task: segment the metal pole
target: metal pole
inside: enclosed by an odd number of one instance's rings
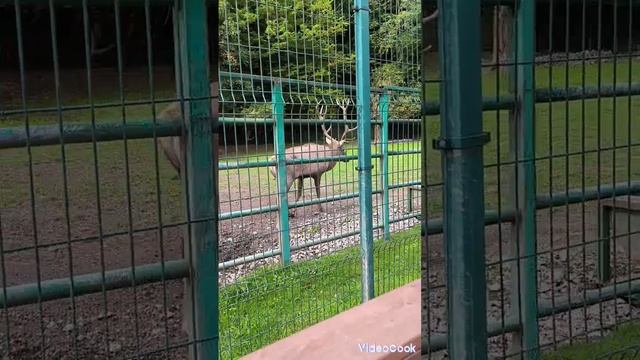
[[[276,153],[277,169],[278,173],[277,180],[277,184],[279,203],[279,238],[281,253],[281,261],[284,266],[290,264],[290,241],[289,214],[286,164],[284,124],[284,102],[281,83],[274,81],[272,89],[272,115],[274,119],[274,141]]]
[[[448,307],[448,349],[450,359],[487,359],[486,287],[485,270],[483,145],[488,141],[488,134],[482,132],[481,45],[480,0],[439,0],[439,52],[441,73],[444,80],[441,84],[442,112],[442,137],[434,141],[434,147],[442,151],[444,186],[444,241],[446,248]]]
[[[389,204],[389,182],[388,178],[389,172],[389,159],[388,152],[389,130],[389,112],[390,96],[388,92],[384,92],[380,97],[379,110],[381,121],[381,156],[380,161],[381,167],[380,172],[382,187],[382,197],[383,201],[382,206],[383,228],[384,233],[383,237],[385,241],[391,240],[389,222],[390,224]]]
[[[358,143],[359,202],[361,241],[362,277],[362,301],[364,302],[374,297],[373,237],[372,200],[372,180],[371,143],[370,94],[370,60],[369,37],[369,5],[368,0],[355,0],[354,6],[355,20],[356,68],[356,86],[358,131],[357,129]]]
[[[218,359],[218,238],[218,206],[216,176],[216,165],[212,142],[212,123],[216,124],[218,113],[217,88],[213,87],[214,94],[210,94],[207,16],[206,0],[179,1],[178,10],[178,30],[180,43],[181,85],[185,98],[198,100],[185,100],[185,118],[187,130],[185,138],[186,169],[184,177],[188,191],[188,195],[189,243],[185,253],[191,267],[191,275],[188,281],[190,288],[186,295],[189,299],[188,306],[194,306],[188,312],[190,338],[196,343],[191,349],[192,358],[211,359]],[[214,96],[213,102],[209,100],[208,96]]]
[[[515,21],[516,25],[514,37],[515,66],[510,67],[511,85],[515,87],[515,108],[510,115],[510,157],[516,161],[515,173],[512,177],[512,200],[516,215],[513,231],[512,252],[519,260],[511,265],[512,293],[512,312],[522,321],[521,331],[515,334],[512,349],[528,359],[535,359],[539,358],[538,339],[537,297],[536,224],[536,187],[535,152],[535,97],[534,74],[535,46],[535,1],[519,1],[515,9]]]
[[[430,276],[429,267],[429,249],[427,229],[428,225],[428,179],[427,175],[428,163],[428,149],[429,145],[428,140],[428,120],[425,109],[428,99],[428,50],[431,46],[428,43],[428,33],[427,26],[422,25],[421,32],[421,96],[422,103],[421,122],[421,156],[420,160],[421,172],[421,184],[420,188],[421,206],[421,217],[420,215],[421,226],[421,302],[428,305],[421,312],[421,324],[427,324],[422,326],[422,347],[421,352],[424,358],[425,354],[430,355],[429,346],[424,344],[431,344],[432,340],[431,327],[431,315],[429,306],[430,302],[430,287],[429,280]],[[421,11],[422,17],[426,17],[429,12],[428,7],[424,1],[421,4]],[[413,198],[409,197],[411,211]],[[409,188],[409,193],[413,192]]]

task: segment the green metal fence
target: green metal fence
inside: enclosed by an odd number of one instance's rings
[[[3,41],[15,43],[17,51],[6,56],[17,58],[18,68],[3,68],[3,91],[0,137],[2,170],[0,204],[0,261],[2,265],[2,324],[0,352],[7,358],[67,358],[148,356],[178,357],[189,352],[192,358],[215,358],[218,353],[217,193],[214,186],[216,157],[211,139],[212,125],[217,123],[217,88],[210,95],[207,11],[204,1],[177,2],[170,8],[176,36],[168,43],[175,48],[175,95],[161,100],[156,92],[150,2],[139,3],[145,19],[147,70],[132,74],[147,81],[136,87],[141,100],[131,100],[131,72],[125,71],[122,15],[126,10],[120,2],[38,2],[39,8],[22,1],[2,1],[0,10],[15,26],[15,31],[3,34]],[[117,40],[112,53],[116,66],[107,72],[107,80],[95,75],[105,69],[94,69],[95,5],[114,16],[111,27]],[[158,165],[162,160],[157,144],[160,136],[176,136],[184,129],[187,156],[183,160],[183,179],[167,187],[167,171]],[[69,70],[61,60],[61,49],[73,36],[60,32],[66,5],[72,5],[80,20],[77,39],[82,39],[84,67]],[[27,56],[37,47],[46,47],[50,66],[44,71],[30,70],[34,59]],[[188,116],[174,116],[167,124],[160,124],[158,108],[169,103]],[[41,33],[48,35],[39,42],[28,42],[34,35],[34,12],[48,24]],[[171,189],[186,194],[183,208],[171,209],[181,197],[167,194]],[[178,293],[184,301],[184,307],[173,299]],[[185,290],[181,290],[181,278],[187,278]],[[217,78],[217,66],[210,74]]]
[[[225,357],[234,357],[250,352],[419,277],[419,196],[414,197],[413,207],[408,204],[410,188],[420,185],[420,156],[419,29],[419,7],[417,2],[377,1],[281,1],[249,2],[225,1],[220,10],[225,19],[221,28],[221,112],[223,119],[233,119],[233,124],[225,127],[222,134],[224,152],[220,163],[221,215],[221,277],[229,280],[221,290],[221,354]],[[342,148],[318,150],[305,144],[328,144],[322,127],[338,142],[346,132]],[[389,39],[408,30],[409,40],[390,47]],[[303,174],[308,169],[299,195],[297,180],[287,181],[287,174]],[[328,159],[335,163],[316,183],[314,169],[325,169]]]
[[[415,1],[221,1],[213,8],[204,1],[0,1],[0,18],[15,22],[14,40],[0,42],[20,50],[1,59],[16,60],[17,67],[2,68],[2,104],[0,108],[0,259],[2,270],[0,353],[11,358],[138,358],[236,358],[418,278],[419,240],[421,154],[419,4]],[[67,52],[74,41],[80,39],[81,69],[74,68]],[[287,175],[306,168],[298,200],[298,180],[288,185]],[[82,26],[78,36],[60,31],[73,21]],[[310,143],[331,148],[304,147],[295,154],[284,150]],[[138,53],[143,53],[142,66],[130,66]],[[47,66],[35,69],[38,56],[44,56]],[[168,64],[157,59],[167,52],[174,58]],[[317,170],[329,163],[334,166],[324,172]],[[135,50],[136,40],[146,45]]]
[[[438,24],[438,63],[429,60],[428,28],[423,28],[423,161],[423,208],[427,235],[423,239],[423,357],[441,359],[445,350],[451,358],[541,358],[566,345],[594,342],[629,321],[637,330],[638,254],[637,206],[640,181],[640,157],[638,120],[635,114],[638,91],[636,2],[573,1],[517,2],[443,1],[422,4],[422,18]],[[480,44],[481,16],[494,16],[495,29],[502,29],[505,56],[490,61],[491,54],[485,53],[482,62]],[[622,341],[619,345],[572,352],[567,348],[555,358],[637,358],[635,347]],[[443,215],[442,223],[431,220]],[[442,172],[436,170],[442,160]]]

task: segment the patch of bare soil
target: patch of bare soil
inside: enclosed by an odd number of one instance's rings
[[[538,243],[537,269],[538,303],[547,302],[559,304],[563,299],[580,302],[585,292],[609,285],[614,282],[623,282],[636,278],[640,270],[640,264],[629,264],[625,255],[619,251],[611,257],[617,257],[613,278],[610,283],[600,285],[596,277],[598,225],[596,202],[585,203],[585,214],[583,219],[581,204],[538,211],[537,239]],[[640,309],[618,298],[593,305],[581,306],[572,311],[555,313],[539,320],[539,339],[541,347],[548,349],[564,344],[571,340],[593,340],[606,335],[611,327],[626,320],[640,318]],[[500,226],[493,225],[486,228],[487,279],[488,311],[490,321],[500,322],[506,319],[511,306],[511,289],[512,273],[508,265],[500,265],[499,259],[510,259],[510,226],[506,223]],[[446,278],[441,237],[435,236],[429,240],[428,260],[423,267],[423,279],[429,280],[429,290],[423,292],[423,306],[429,321],[423,321],[423,336],[440,337],[447,333],[446,308]],[[509,358],[512,335],[506,334],[491,338],[489,344],[491,358]],[[430,359],[446,359],[446,351],[439,351],[425,356]]]

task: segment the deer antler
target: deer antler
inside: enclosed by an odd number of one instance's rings
[[[327,109],[325,105],[321,105],[321,103],[322,102],[318,101],[316,107],[316,111],[318,114],[319,119],[320,121],[324,121],[326,114]]]
[[[343,119],[346,120],[347,120],[347,109],[350,104],[351,106],[351,100],[350,98],[346,98],[343,100],[337,100],[336,103],[342,110],[343,114]]]
[[[353,128],[349,128],[349,126],[347,125],[345,125],[345,131],[342,136],[341,139],[341,141],[343,141],[345,140],[347,135],[351,132],[355,131],[358,127],[359,126],[357,126]]]
[[[345,101],[337,101],[337,105],[342,109],[343,114],[343,118],[346,123],[347,119],[347,112],[348,106],[352,104],[350,97],[343,100]],[[342,135],[340,141],[345,141],[347,134],[354,131],[357,129],[357,126],[353,128],[349,128],[349,126],[345,124],[345,131]]]
[[[326,129],[324,124],[321,124],[321,128],[325,136],[330,139],[335,140],[330,134],[331,126],[330,124],[329,129]]]
[[[326,115],[327,109],[325,105],[321,105],[321,101],[318,101],[316,107],[316,111],[318,114],[319,119],[322,123],[324,120]],[[330,134],[331,126],[330,124],[329,129],[326,129],[324,124],[321,124],[321,128],[325,136],[326,137],[330,139],[335,141],[335,140]]]

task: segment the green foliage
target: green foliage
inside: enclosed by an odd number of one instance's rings
[[[370,7],[375,10],[372,15],[370,35],[371,39],[372,57],[381,59],[385,59],[383,67],[393,64],[394,68],[393,80],[397,82],[389,85],[397,85],[401,83],[413,87],[418,87],[417,67],[420,63],[418,50],[421,42],[420,2],[411,0],[401,0],[397,3],[380,0],[371,0]],[[390,76],[390,68],[382,71]]]
[[[225,71],[340,84],[355,84],[355,38],[351,2],[346,0],[270,0],[258,2],[250,2],[238,0],[221,0],[219,4],[220,28],[221,69]],[[418,62],[417,52],[420,40],[419,3],[411,0],[402,0],[398,3],[379,0],[372,0],[370,7],[372,11],[370,31],[372,58],[385,61],[371,61],[373,87],[396,86],[418,87]],[[343,90],[320,88],[303,85],[286,102],[286,112],[290,114],[314,114],[314,105],[322,99],[331,104],[330,100],[346,95]],[[257,81],[249,82],[227,80],[222,85],[225,98],[247,97],[249,93],[263,93],[268,96],[270,84]],[[392,104],[390,109],[392,118],[416,117],[414,107],[407,99],[398,99],[397,104]],[[237,105],[227,104],[229,111],[253,114],[257,111],[255,105],[239,110]],[[335,109],[329,107],[330,116]],[[312,104],[305,107],[299,104]],[[374,115],[377,110],[373,104]]]
[[[248,117],[271,117],[272,107],[271,103],[254,103],[249,105],[243,109],[242,114]]]
[[[270,0],[263,2],[251,2],[236,0],[221,0],[219,6],[221,30],[222,68],[237,72],[260,74],[304,80],[312,80],[328,82],[345,82],[344,76],[352,76],[338,71],[354,61],[354,55],[349,46],[349,13],[335,9],[333,0]]]
[[[387,63],[373,69],[371,78],[373,86],[380,88],[388,86],[403,86],[406,84],[404,72],[399,65],[392,63]]]
[[[386,63],[373,69],[371,78],[373,87],[380,88],[391,86],[407,86],[407,75],[404,71],[401,66],[395,63]],[[420,117],[420,100],[418,96],[394,94],[389,105],[389,116],[391,120],[396,119],[414,119]],[[377,109],[379,101],[379,95],[372,95],[372,103],[374,118],[379,114]]]

